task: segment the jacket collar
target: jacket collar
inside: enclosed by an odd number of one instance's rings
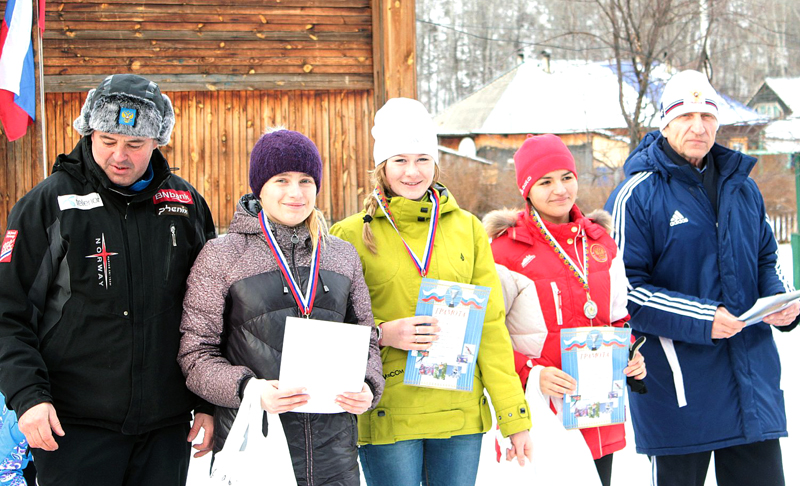
[[[262,208],[258,199],[254,194],[250,193],[241,197],[238,203],[229,227],[229,232],[234,233],[250,235],[257,235],[263,240],[265,240],[259,218],[259,214]],[[296,233],[305,247],[311,248],[311,238],[307,226],[303,224],[291,227],[280,224],[270,220],[270,224],[280,246],[285,251],[291,248],[291,237]]]
[[[691,167],[681,167],[670,160],[661,146],[661,142],[664,138],[659,131],[654,131],[647,134],[639,145],[630,155],[626,161],[624,167],[625,175],[630,176],[639,172],[649,171],[661,173],[667,179],[674,177],[687,182],[699,184],[697,177],[690,173]],[[710,152],[714,160],[721,179],[731,178],[735,182],[745,180],[756,163],[757,159],[715,143]]]
[[[542,220],[546,228],[557,241],[563,241],[581,234],[581,230],[585,230],[587,235],[592,239],[598,239],[607,231],[600,225],[590,219],[585,217],[577,205],[574,205],[570,211],[570,222],[562,224],[557,224]],[[513,239],[524,243],[531,244],[535,241],[539,240],[544,241],[544,237],[536,226],[531,215],[525,210],[518,213],[516,226],[508,230],[509,236]]]
[[[399,196],[390,198],[388,206],[396,224],[420,221],[421,217],[423,221],[430,218],[433,205],[433,203],[425,198],[421,201],[410,200]],[[457,210],[459,207],[455,199],[446,187],[439,183],[435,183],[432,188],[440,195],[440,215]],[[374,218],[384,218],[387,216],[379,208],[375,213]]]

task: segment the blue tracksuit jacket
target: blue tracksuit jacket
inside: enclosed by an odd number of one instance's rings
[[[633,329],[648,338],[642,352],[646,357],[648,394],[630,396],[637,451],[649,455],[687,454],[787,436],[783,394],[779,386],[781,370],[771,326],[758,322],[729,339],[711,340],[711,330],[716,307],[723,305],[734,315],[740,315],[762,297],[793,290],[780,271],[777,258],[777,244],[766,216],[762,195],[749,175],[757,159],[715,144],[711,150],[720,174],[717,182],[718,216],[713,209],[703,186],[693,173],[694,167],[674,165],[660,146],[662,137],[658,132],[649,133],[624,164],[626,179],[613,192],[605,206],[614,219],[615,239],[622,252],[629,281],[629,309]]]

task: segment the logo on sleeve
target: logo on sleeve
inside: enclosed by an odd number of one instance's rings
[[[177,204],[167,203],[155,207],[157,217],[158,216],[167,216],[171,215],[176,216],[189,217],[189,212],[187,206],[182,204]]]
[[[523,259],[521,264],[522,268],[524,268],[534,260],[536,256],[532,254],[527,254]]]
[[[88,210],[103,206],[102,200],[99,194],[95,192],[85,195],[79,195],[73,194],[58,196],[57,200],[61,211],[65,211],[71,209]]]
[[[99,286],[107,289],[111,284],[111,274],[112,276],[110,257],[119,254],[114,252],[110,252],[107,248],[104,233],[102,233],[101,237],[95,238],[95,253],[86,256],[86,258],[94,258],[96,263],[97,279]]]
[[[11,258],[18,232],[17,230],[8,230],[3,241],[2,246],[0,250],[0,263],[11,263]]]
[[[190,192],[171,189],[160,189],[153,197],[153,203],[156,204],[167,202],[174,202],[184,204],[194,204],[192,196]]]

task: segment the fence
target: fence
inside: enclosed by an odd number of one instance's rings
[[[791,239],[791,233],[798,233],[797,220],[797,214],[793,212],[789,213],[782,213],[770,216],[770,220],[773,230],[778,243],[789,243]]]

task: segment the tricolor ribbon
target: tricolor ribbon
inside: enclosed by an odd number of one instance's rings
[[[289,265],[272,231],[267,217],[263,210],[258,214],[262,229],[269,247],[277,263],[279,268],[288,282],[292,293],[300,311],[304,317],[308,317],[312,311],[315,297],[319,273],[320,249],[319,238],[315,244],[315,249],[312,255],[310,266],[308,283],[305,295],[300,291],[300,287],[294,278],[290,270]]]
[[[395,223],[394,219],[388,207],[388,203],[378,187],[373,192],[373,196],[377,201],[379,206],[398,235],[403,243],[407,251],[422,277],[426,276],[430,266],[433,250],[434,242],[438,224],[440,203],[439,194],[435,191],[429,188],[428,193],[433,204],[428,234],[426,242],[424,255],[422,260],[419,259],[403,238]]]
[[[570,269],[582,285],[589,299],[588,270],[588,246],[586,243],[586,237],[585,230],[582,229],[580,236],[582,238],[583,254],[583,269],[581,270],[578,266],[563,249],[546,227],[535,209],[531,211],[532,220],[537,228],[562,262]]]

